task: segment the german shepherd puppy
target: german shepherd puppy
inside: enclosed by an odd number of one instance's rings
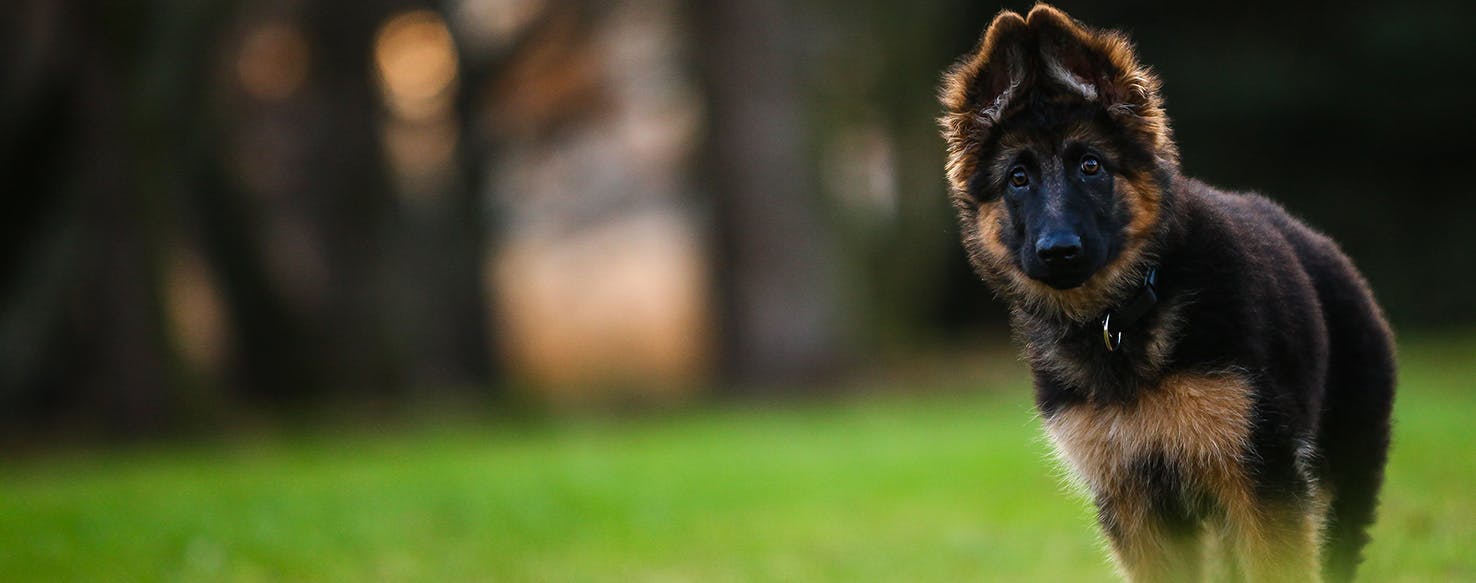
[[[1363,279],[1334,242],[1261,196],[1223,191],[1183,176],[1154,73],[1139,63],[1122,33],[1090,29],[1053,7],[1039,4],[1025,16],[1005,10],[994,18],[977,47],[946,73],[941,90],[950,195],[960,217],[963,242],[974,268],[1011,307],[1013,326],[1032,366],[1038,410],[1059,455],[1091,494],[1120,571],[1133,581],[1188,581],[1212,575],[1239,581],[1351,579],[1372,521],[1386,457],[1395,374],[1391,332]]]

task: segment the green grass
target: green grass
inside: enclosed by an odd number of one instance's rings
[[[1061,487],[1032,413],[1022,371],[1010,370],[985,391],[862,398],[790,407],[758,407],[515,429],[465,426],[397,432],[387,436],[342,435],[108,455],[76,455],[0,466],[0,580],[408,580],[587,581],[1112,581],[1086,503]],[[1476,580],[1476,433],[1469,422],[1476,411],[1476,343],[1429,342],[1405,348],[1395,447],[1382,512],[1363,574],[1368,581]]]

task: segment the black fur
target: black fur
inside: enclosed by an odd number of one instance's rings
[[[1305,443],[1318,454],[1314,477],[1331,486],[1332,502],[1327,534],[1330,579],[1347,579],[1367,538],[1364,529],[1371,523],[1388,447],[1395,372],[1392,337],[1363,279],[1331,240],[1298,222],[1275,204],[1257,195],[1226,193],[1190,179],[1175,177],[1166,192],[1175,199],[1174,212],[1158,250],[1160,305],[1184,302],[1177,315],[1180,332],[1166,367],[1154,377],[1177,370],[1236,369],[1250,372],[1254,384],[1256,420],[1248,459],[1259,490],[1268,497],[1301,498],[1310,490],[1295,470],[1297,448]],[[1037,405],[1045,416],[1064,406],[1089,406],[1086,400],[1125,401],[1149,381],[1132,365],[1145,357],[1139,348],[1158,332],[1159,314],[1150,314],[1116,354],[1104,351],[1097,321],[1079,324],[1032,318],[1021,320],[1021,332],[1030,339],[1060,338],[1059,345],[1099,381],[1088,392],[1075,389],[1046,371],[1037,370]]]
[[[1162,154],[1137,131],[1120,122],[1100,102],[1062,99],[1063,91],[1042,82],[1012,103],[994,124],[974,130],[982,139],[975,150],[957,135],[950,136],[951,156],[976,156],[965,194],[971,202],[958,206],[965,243],[978,270],[1011,305],[1016,332],[1031,354],[1038,409],[1048,418],[1075,407],[1130,406],[1166,376],[1183,372],[1234,371],[1250,383],[1252,414],[1248,450],[1239,457],[1252,481],[1256,503],[1278,508],[1313,509],[1319,487],[1328,497],[1323,550],[1323,575],[1329,580],[1351,579],[1372,522],[1388,446],[1395,375],[1393,337],[1367,285],[1337,245],[1262,196],[1222,191],[1181,175],[1175,153]],[[1104,276],[1103,267],[1121,258],[1120,272],[1138,272],[1150,265],[1158,267],[1159,305],[1126,333],[1123,345],[1115,352],[1104,348],[1100,320],[1068,316],[1049,302],[1030,301],[1029,293],[1050,294],[1046,288],[1023,292],[1003,271],[1014,269],[1053,288],[1072,289],[1083,283],[1042,266],[1034,258],[1043,232],[1071,228],[1084,243],[1084,259],[1066,270],[1087,269],[1083,280]],[[1135,470],[1161,523],[1188,530],[1216,509],[1182,487],[1193,480],[1162,458],[1138,459]],[[1134,217],[1111,184],[1124,179],[1156,194],[1157,219],[1145,243],[1129,257],[1127,225]],[[995,242],[982,240],[981,209],[994,203],[1003,213]],[[1067,139],[1068,129],[1084,127],[1110,145],[1111,151],[1096,151]],[[1085,177],[1076,167],[1087,151],[1100,158],[1110,173]],[[1101,286],[1106,305],[1119,305],[1134,290]],[[1009,184],[1008,168],[1019,166],[1030,176],[1028,188]],[[1031,144],[1015,155],[998,152],[1004,137]],[[970,73],[967,59],[950,74],[951,87],[969,89],[956,78]],[[971,95],[954,103],[990,104],[991,95]],[[1008,258],[992,257],[991,242],[1008,251]],[[945,117],[945,136],[960,124]],[[1054,215],[1040,210],[1054,199]],[[1003,76],[986,66],[980,75]],[[1033,70],[1024,79],[1041,79],[1042,73]],[[1021,20],[1004,13],[996,22]],[[1039,9],[1030,15],[1033,32]],[[1004,22],[1016,30],[1025,24]]]
[[[1129,401],[1154,379],[1177,370],[1239,370],[1248,372],[1254,385],[1255,420],[1251,450],[1245,456],[1259,492],[1270,500],[1304,500],[1312,487],[1297,470],[1297,448],[1307,445],[1315,453],[1313,478],[1329,486],[1332,501],[1325,533],[1325,577],[1329,580],[1350,580],[1373,518],[1388,447],[1395,372],[1392,337],[1362,278],[1330,239],[1302,225],[1269,200],[1255,195],[1226,193],[1190,179],[1174,177],[1165,193],[1176,201],[1170,225],[1158,246],[1160,306],[1182,303],[1176,315],[1179,333],[1166,368],[1142,375],[1143,346],[1158,332],[1163,309],[1148,315],[1116,353],[1104,350],[1099,324],[1017,316],[1019,331],[1029,343],[1054,342],[1096,381],[1086,392],[1044,370],[1036,370],[1037,405],[1047,417],[1062,407],[1093,405],[1087,401]],[[1166,508],[1166,520],[1179,524],[1183,510]],[[1150,482],[1161,482],[1161,470],[1147,473]]]

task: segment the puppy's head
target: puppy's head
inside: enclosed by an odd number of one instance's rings
[[[1053,7],[1038,4],[1025,18],[1011,11],[1000,12],[988,27],[976,51],[962,58],[944,77],[940,97],[946,111],[940,121],[948,148],[947,176],[953,203],[960,213],[964,242],[976,270],[1012,303],[1081,321],[1097,316],[1134,285],[1145,266],[1164,213],[1166,177],[1177,170],[1177,155],[1152,72],[1138,64],[1128,40],[1119,33],[1089,29]]]

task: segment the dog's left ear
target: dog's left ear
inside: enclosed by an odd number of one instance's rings
[[[1154,146],[1155,154],[1161,161],[1172,165],[1177,163],[1177,154],[1159,93],[1160,83],[1151,70],[1139,64],[1130,41],[1119,32],[1093,30],[1077,22],[1063,12],[1049,5],[1039,4],[1030,11],[1026,19],[1029,27],[1036,38],[1041,78],[1086,100],[1100,102],[1116,122],[1137,133],[1144,142]]]

